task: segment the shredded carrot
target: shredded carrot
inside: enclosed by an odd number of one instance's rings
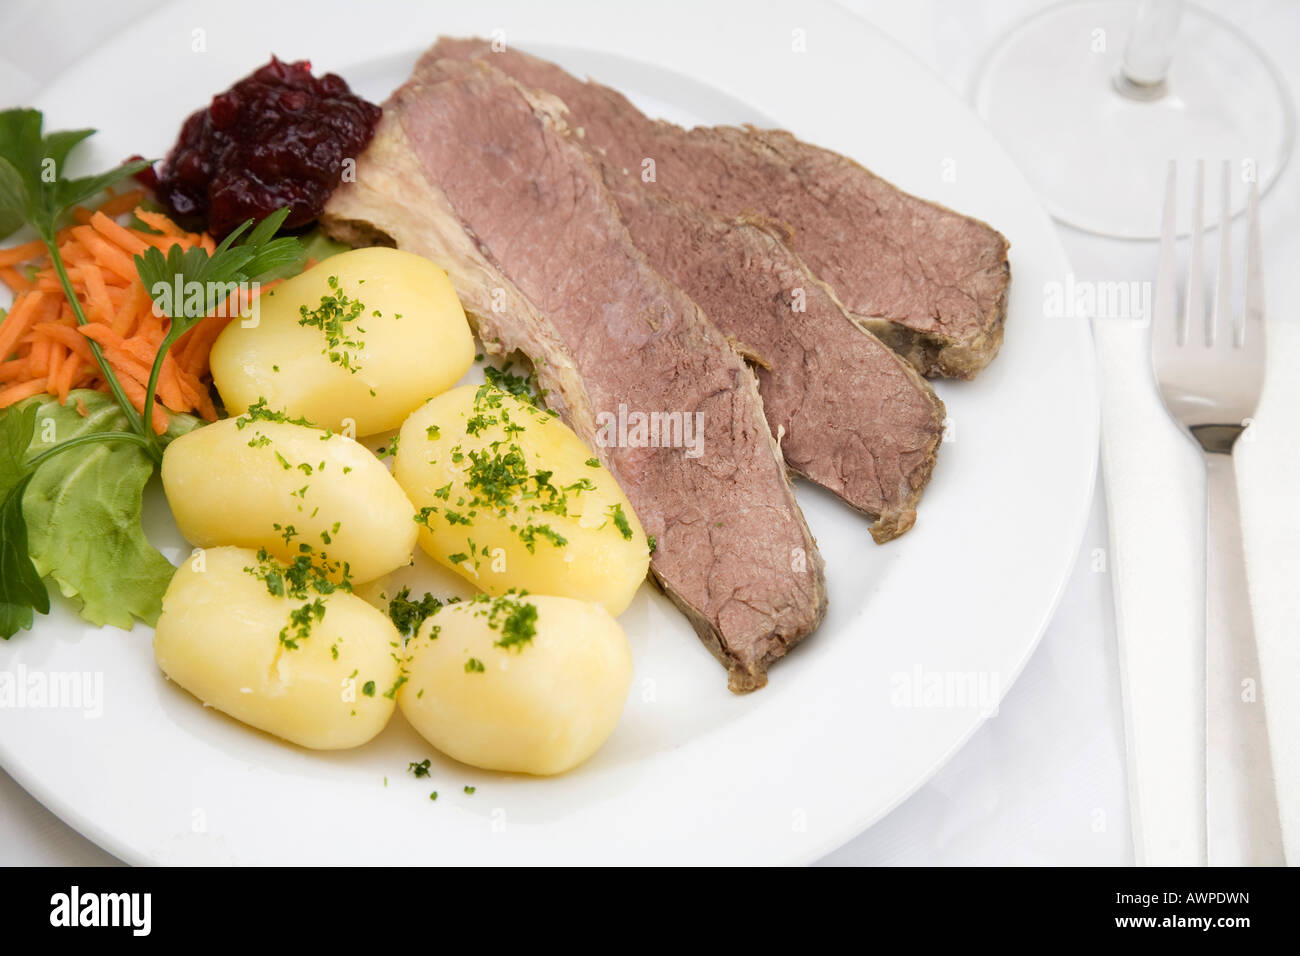
[[[130,213],[136,209],[145,196],[144,189],[135,189],[112,196],[99,206],[97,213],[107,217],[114,217]]]
[[[49,356],[47,364],[47,377],[49,386],[55,388],[57,393],[57,384],[61,379],[65,355],[69,355],[67,350],[51,345]]]
[[[0,360],[7,358],[19,340],[28,330],[40,306],[44,293],[37,291],[19,297],[0,326]]]
[[[48,383],[46,378],[41,377],[28,380],[19,384],[0,390],[0,407],[6,407],[17,402],[47,390]]]
[[[152,311],[152,304],[141,282],[135,282],[123,297],[119,309],[112,322],[113,331],[123,337],[133,335],[137,326],[140,314],[145,309]]]
[[[27,243],[7,249],[0,250],[0,266],[11,266],[33,260],[43,255],[45,251],[43,244],[40,240],[33,240]]]
[[[43,376],[48,373],[50,357],[54,346],[48,339],[42,338],[33,342],[30,354],[30,365],[34,373]]]
[[[119,383],[134,407],[142,413],[146,391],[146,385],[127,374],[119,374]],[[168,426],[169,418],[159,405],[155,403],[153,418],[153,426],[156,433],[162,433]]]
[[[55,380],[55,393],[62,405],[66,406],[73,382],[81,371],[89,369],[93,371],[93,366],[88,366],[82,363],[80,359],[74,355],[69,357],[62,368],[61,373]]]
[[[83,387],[109,391],[89,343],[96,342],[132,404],[141,412],[153,361],[171,320],[155,313],[151,298],[136,273],[133,257],[152,247],[167,252],[171,247],[215,249],[211,236],[188,233],[164,215],[139,208],[143,193],[136,190],[111,197],[97,209],[74,209],[73,224],[60,231],[55,240],[87,324],[78,325],[43,244],[38,241],[0,250],[0,280],[16,294],[7,315],[0,319],[0,410],[35,394],[48,393],[66,405],[70,392]],[[211,393],[209,354],[215,339],[238,311],[233,301],[200,322],[172,346],[160,370],[153,426],[158,432],[166,429],[170,412],[191,412],[211,421],[217,417]],[[149,229],[135,229],[121,224],[116,218],[132,212]],[[85,414],[84,403],[78,401],[78,412]]]
[[[165,215],[144,211],[137,211],[136,215],[144,223],[164,235],[180,237],[186,234]]]
[[[60,343],[67,350],[88,363],[94,363],[93,355],[84,335],[80,334],[72,327],[55,322],[47,322],[37,327],[33,334],[37,336],[48,337]],[[0,369],[6,365],[12,363],[2,363]]]
[[[147,241],[139,234],[125,228],[107,216],[97,214],[90,219],[90,226],[101,235],[115,243],[126,252],[132,255],[143,253],[148,246]],[[152,219],[153,214],[143,213],[149,215]]]
[[[94,268],[87,268],[83,265],[82,271],[88,299],[96,312],[102,317],[110,318],[115,312],[108,294],[105,278],[102,272]]]
[[[108,242],[92,229],[87,229],[80,239],[98,264],[126,283],[131,283],[137,275],[132,258],[116,246]]]
[[[0,279],[13,290],[16,292],[24,292],[33,289],[33,283],[22,275],[19,271],[11,267],[4,267],[0,269]]]

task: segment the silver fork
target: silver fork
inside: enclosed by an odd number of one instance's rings
[[[1235,317],[1232,306],[1232,260],[1230,247],[1231,165],[1223,162],[1217,276],[1212,310],[1204,309],[1204,163],[1196,163],[1191,257],[1183,309],[1178,310],[1175,274],[1176,165],[1171,161],[1166,188],[1161,253],[1151,321],[1152,360],[1160,392],[1169,415],[1203,449],[1207,471],[1205,660],[1206,844],[1209,865],[1266,865],[1283,863],[1277,803],[1264,714],[1264,689],[1260,680],[1243,553],[1233,450],[1255,414],[1265,371],[1264,309],[1257,183],[1249,185],[1244,312]]]

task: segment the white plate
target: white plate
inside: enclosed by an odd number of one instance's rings
[[[275,53],[336,71],[376,101],[401,81],[420,49],[441,33],[488,35],[502,29],[507,39],[624,90],[649,111],[683,122],[767,122],[855,157],[904,188],[990,221],[1011,239],[1013,282],[1003,354],[974,383],[940,383],[953,423],[914,531],[883,548],[872,544],[865,521],[817,489],[801,484],[797,493],[826,558],[831,611],[819,632],[773,669],[767,689],[743,698],[727,693],[724,675],[671,605],[646,587],[622,619],[635,649],[636,675],[625,718],[608,745],[584,767],[559,779],[532,779],[479,772],[439,757],[397,716],[379,739],[356,751],[321,755],[285,745],[206,709],[162,678],[152,659],[149,630],[89,629],[64,607],[0,648],[0,667],[12,671],[102,675],[102,715],[74,709],[0,708],[0,763],[33,795],[89,838],[127,861],[179,863],[494,863],[513,862],[783,863],[812,861],[871,824],[921,784],[962,745],[1018,675],[1049,619],[1080,540],[1091,495],[1097,434],[1091,339],[1083,321],[1044,318],[1043,293],[1069,271],[1053,230],[1024,180],[971,114],[932,75],[851,14],[828,5],[758,13],[747,3],[658,2],[649,8],[570,3],[393,5],[314,1],[303,6],[224,0],[220,4],[169,7],[107,43],[38,99],[51,127],[98,126],[90,161],[104,165],[132,153],[163,154],[186,114]],[[183,549],[155,489],[150,498],[150,534],[176,560]],[[433,781],[413,779],[404,768],[429,755]],[[980,693],[963,700],[962,679]]]

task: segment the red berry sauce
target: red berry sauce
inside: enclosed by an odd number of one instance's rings
[[[213,99],[207,109],[193,113],[184,123],[178,141],[158,172],[155,190],[159,200],[177,220],[192,228],[205,227],[219,239],[247,219],[260,220],[285,205],[291,208],[285,228],[303,227],[316,219],[341,179],[345,160],[355,160],[370,142],[381,115],[380,108],[352,94],[345,80],[334,74],[312,77],[310,61],[285,63],[273,57],[270,62]]]

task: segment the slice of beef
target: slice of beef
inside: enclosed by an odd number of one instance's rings
[[[785,234],[773,224],[751,218],[726,220],[695,206],[666,199],[605,163],[602,172],[635,242],[658,271],[685,290],[742,352],[754,360],[767,420],[791,469],[835,493],[852,506],[878,519],[870,530],[880,544],[908,530],[915,521],[917,503],[933,469],[943,430],[944,406],[918,372],[873,335],[855,326],[827,287],[815,278],[785,243]]]
[[[374,141],[358,162],[356,180],[336,190],[323,219],[330,231],[355,242],[379,239],[425,255],[447,269],[487,348],[499,355],[518,350],[532,359],[549,403],[601,457],[624,489],[647,532],[658,540],[651,571],[729,671],[731,689],[744,692],[765,684],[766,668],[820,623],[826,602],[822,562],[793,494],[765,420],[754,375],[688,296],[653,270],[631,239],[591,157],[567,132],[558,100],[534,95],[486,65],[457,64],[458,69],[419,71],[389,99]],[[688,448],[601,445],[602,424],[623,406],[625,419],[635,412],[697,416],[704,429],[700,456]]]
[[[1009,279],[1006,239],[988,225],[905,193],[848,158],[801,141],[783,131],[728,127],[682,127],[648,118],[615,90],[572,76],[554,64],[510,48],[496,52],[483,40],[442,38],[425,58],[479,59],[501,69],[523,84],[558,96],[568,108],[570,126],[581,129],[587,143],[602,150],[616,166],[653,181],[649,186],[673,199],[693,203],[729,218],[752,214],[787,225],[791,246],[812,271],[830,286],[857,323],[873,331],[926,374],[970,379],[989,363],[1001,344]]]

